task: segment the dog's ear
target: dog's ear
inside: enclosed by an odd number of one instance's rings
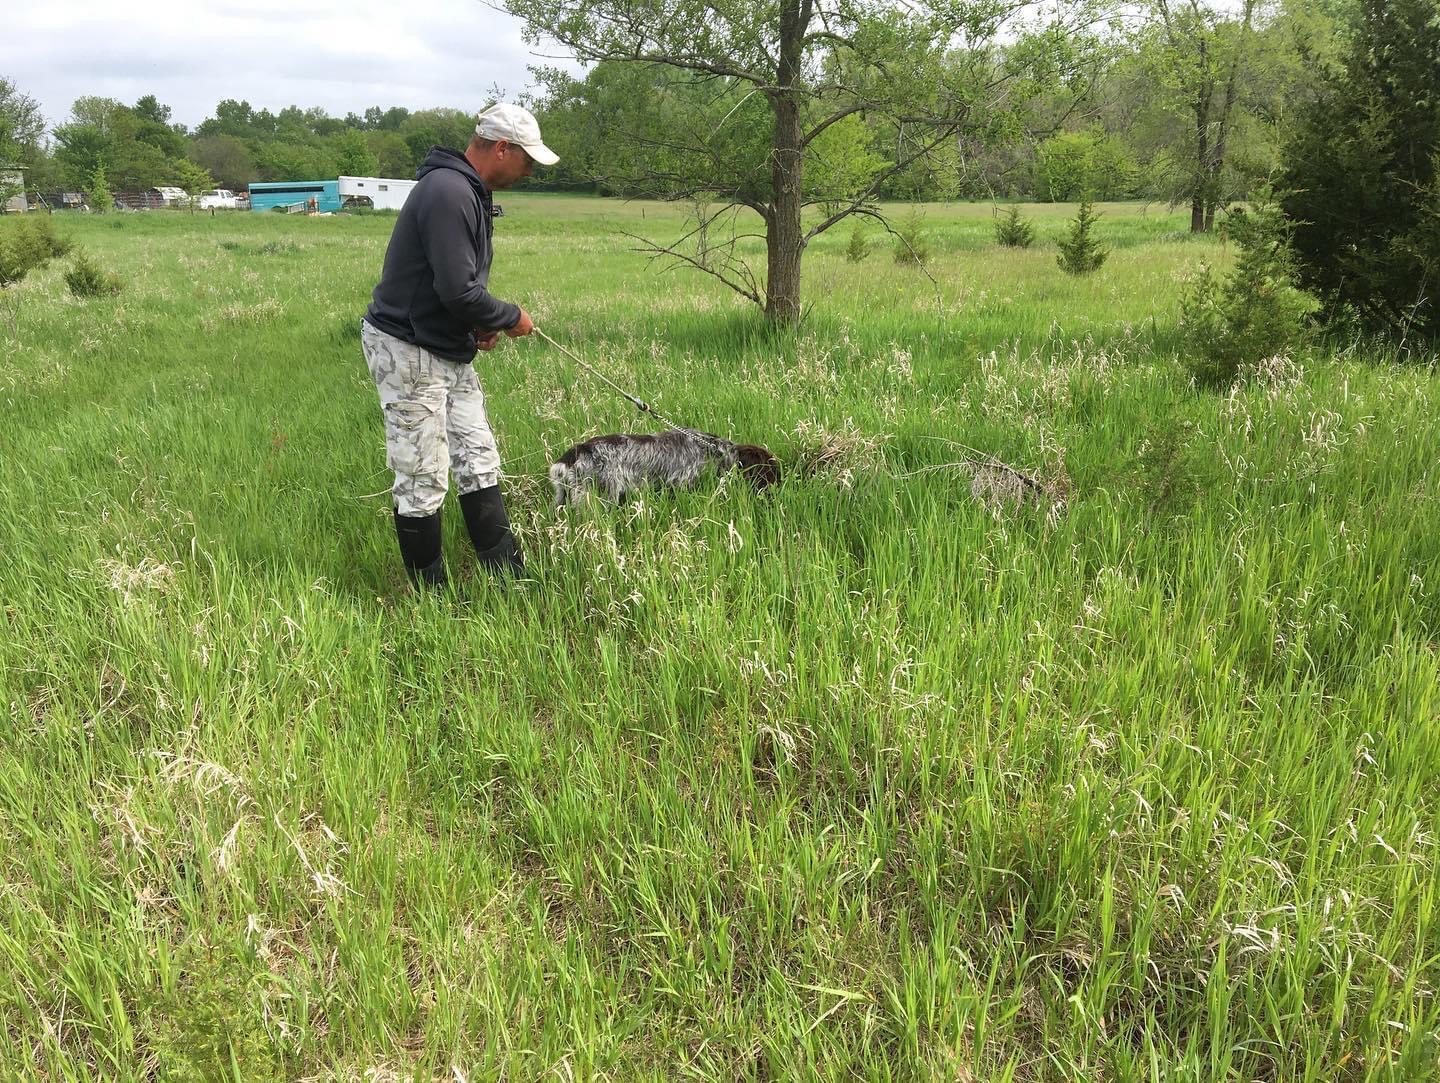
[[[761,446],[745,444],[736,446],[736,453],[740,471],[758,490],[779,482],[780,476],[779,462],[769,451]]]

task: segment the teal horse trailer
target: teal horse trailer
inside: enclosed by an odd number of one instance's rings
[[[338,180],[323,181],[294,181],[253,183],[249,184],[250,204],[252,211],[264,211],[283,209],[297,213],[332,212],[340,210],[342,206]]]

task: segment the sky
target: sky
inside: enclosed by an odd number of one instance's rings
[[[0,24],[0,74],[38,102],[50,126],[65,122],[74,99],[86,95],[110,97],[128,104],[149,93],[173,109],[172,119],[193,128],[225,98],[246,99],[254,108],[320,107],[337,117],[373,106],[483,108],[496,84],[510,97],[534,85],[527,66],[558,63],[525,45],[520,21],[477,0],[348,0],[344,4],[314,0],[189,0],[117,4],[107,0],[10,3]]]

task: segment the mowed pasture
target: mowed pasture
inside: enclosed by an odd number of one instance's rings
[[[1178,353],[1178,300],[1187,268],[1227,254],[1162,207],[1102,206],[1109,263],[1078,281],[1056,268],[1054,243],[1074,207],[1033,208],[1041,237],[1025,252],[995,247],[989,206],[928,207],[933,278],[897,263],[876,227],[868,260],[846,262],[847,225],[822,237],[805,258],[806,322],[778,337],[717,281],[650,265],[621,231],[679,234],[679,208],[507,192],[491,287],[529,308],[541,328],[678,421],[752,442],[810,468],[761,496],[729,481],[556,515],[544,474],[552,456],[583,436],[654,425],[539,339],[508,341],[478,362],[534,581],[505,590],[476,575],[453,501],[445,529],[455,595],[416,598],[403,580],[391,526],[380,416],[357,336],[393,218],[164,214],[70,218],[57,226],[128,283],[118,298],[74,300],[54,263],[13,290],[0,331],[0,596],[6,629],[0,648],[0,1077],[58,1079],[333,1079],[1416,1080],[1436,1077],[1440,1035],[1436,793],[1440,793],[1440,386],[1433,368],[1338,346],[1273,361],[1228,392],[1195,390]],[[1041,478],[1064,505],[994,509],[972,497],[963,444]]]

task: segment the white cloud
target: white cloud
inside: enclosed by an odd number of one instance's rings
[[[148,93],[172,107],[174,119],[192,127],[211,114],[222,98],[245,99],[255,108],[320,107],[336,117],[372,106],[480,108],[495,84],[512,96],[532,85],[526,65],[553,62],[533,55],[522,39],[521,22],[476,0],[353,0],[341,6],[312,0],[203,0],[199,3],[113,5],[95,0],[15,5],[6,14],[0,40],[0,72],[38,102],[51,125],[64,122],[75,99],[85,94],[112,97],[129,104]]]

